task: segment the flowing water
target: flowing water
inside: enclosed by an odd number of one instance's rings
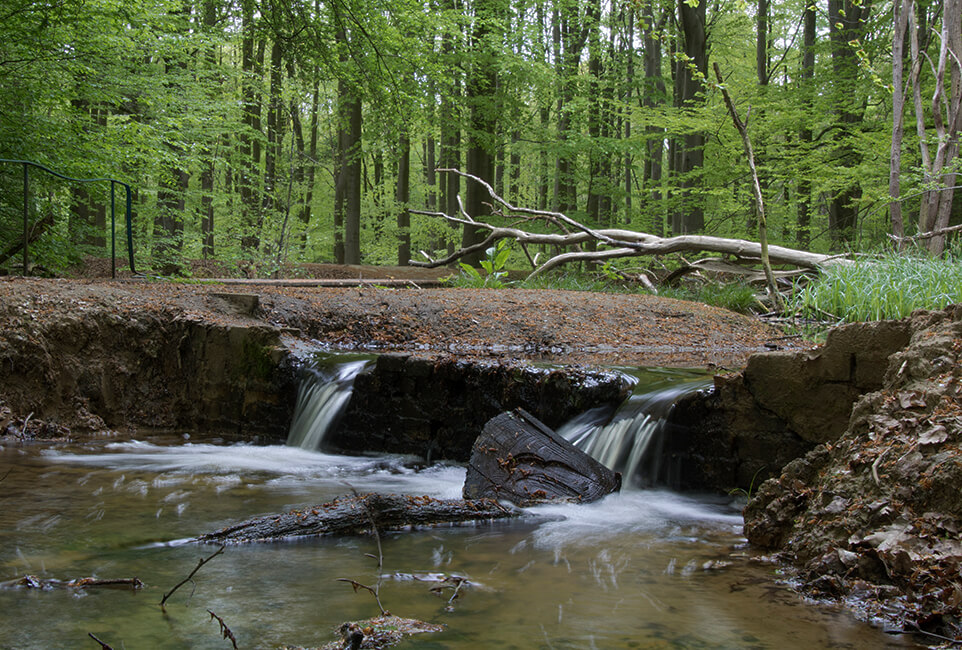
[[[672,468],[663,466],[661,449],[665,435],[670,435],[668,419],[678,399],[693,392],[706,389],[712,385],[711,377],[699,371],[654,368],[632,370],[636,382],[633,394],[612,414],[609,408],[601,407],[588,411],[560,428],[558,433],[606,466],[623,474],[625,482],[636,487],[673,484]]]
[[[325,435],[332,430],[345,411],[351,397],[355,378],[373,359],[369,356],[357,357],[350,355],[352,360],[346,360],[347,355],[326,355],[320,354],[302,370],[305,376],[301,379],[287,445],[308,450],[322,449]]]
[[[95,647],[88,632],[117,648],[229,648],[206,609],[223,618],[243,648],[270,648],[285,644],[320,645],[333,639],[332,629],[342,621],[376,615],[374,599],[334,580],[341,577],[376,583],[375,541],[369,537],[233,546],[207,564],[160,609],[159,600],[215,549],[177,541],[251,516],[319,503],[354,489],[453,497],[459,494],[465,470],[454,465],[411,470],[405,458],[332,456],[285,446],[226,445],[177,437],[160,437],[135,441],[108,441],[80,446],[0,448],[0,580],[29,574],[56,579],[138,577],[147,584],[140,592],[107,588],[77,590],[0,588],[0,648]],[[836,610],[804,603],[775,582],[774,567],[737,557],[742,543],[740,515],[728,502],[635,488],[590,505],[556,505],[537,508],[526,519],[480,526],[451,527],[384,534],[382,602],[395,614],[446,624],[445,632],[417,637],[409,648],[748,648],[825,647],[875,648],[906,643]],[[439,573],[464,576],[474,582],[447,611],[447,600],[430,593],[433,583],[411,577]]]

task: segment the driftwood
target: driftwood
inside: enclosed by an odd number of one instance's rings
[[[681,252],[704,252],[725,254],[742,261],[760,262],[763,254],[761,243],[746,240],[700,235],[682,235],[671,237],[661,237],[646,233],[621,229],[592,229],[562,213],[514,206],[496,193],[489,183],[478,177],[455,169],[441,169],[437,171],[456,174],[484,186],[491,198],[492,215],[515,219],[521,222],[540,222],[560,232],[540,233],[514,227],[499,227],[477,220],[463,211],[457,216],[435,211],[411,210],[411,213],[440,218],[453,223],[477,227],[488,231],[488,236],[481,242],[458,250],[442,259],[412,260],[410,265],[431,268],[448,265],[468,255],[484,251],[500,239],[513,239],[524,247],[530,244],[564,248],[579,247],[583,244],[594,243],[608,247],[598,250],[577,250],[556,255],[539,265],[533,264],[534,270],[529,274],[528,280],[566,263],[584,261],[598,262],[618,258],[647,255],[662,255]],[[814,270],[836,264],[847,264],[851,261],[841,256],[826,255],[778,246],[767,246],[770,263]]]
[[[32,589],[50,590],[59,588],[74,589],[84,589],[92,587],[117,587],[135,589],[144,588],[144,583],[138,578],[101,579],[90,577],[71,579],[73,580],[43,579],[33,575],[25,575],[18,579],[0,582],[0,588],[16,588],[20,587]]]
[[[192,581],[193,577],[204,565],[215,557],[219,555],[224,551],[225,547],[222,545],[219,549],[209,556],[205,558],[201,558],[198,562],[197,566],[180,582],[169,591],[164,594],[160,603],[161,609],[165,611],[165,604],[170,597],[182,586],[188,582]]]
[[[423,496],[383,495],[371,493],[363,495],[339,498],[332,502],[279,515],[264,516],[248,520],[196,538],[196,542],[226,544],[275,541],[299,537],[330,535],[348,535],[365,533],[372,531],[372,520],[376,529],[385,530],[416,526],[427,526],[449,523],[462,523],[512,517],[515,513],[490,499],[467,500],[446,500]]]
[[[502,414],[488,421],[482,433],[474,443],[463,490],[464,498],[482,498],[487,497],[508,500],[520,506],[558,500],[584,502],[592,502],[621,488],[621,475],[607,468],[555,433],[523,409],[517,409],[512,412]]]

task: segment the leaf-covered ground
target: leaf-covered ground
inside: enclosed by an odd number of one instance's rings
[[[848,430],[837,442],[825,444],[786,466],[780,478],[764,483],[746,509],[746,535],[753,544],[776,550],[779,558],[795,565],[805,590],[817,597],[846,598],[869,615],[887,619],[909,631],[925,630],[935,642],[962,637],[962,384],[962,305],[938,312],[918,312],[912,319],[912,337],[908,347],[890,357],[884,389],[865,396],[856,404]]]

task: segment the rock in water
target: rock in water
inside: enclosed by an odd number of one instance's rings
[[[474,443],[463,490],[464,499],[490,498],[507,500],[521,507],[548,501],[592,502],[621,489],[621,475],[607,468],[577,448],[521,408],[492,418],[486,423],[482,433]]]

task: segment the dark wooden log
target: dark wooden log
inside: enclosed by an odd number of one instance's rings
[[[469,500],[446,500],[423,496],[385,495],[373,493],[339,498],[332,502],[282,514],[254,518],[196,538],[195,542],[225,544],[274,541],[308,536],[361,534],[372,530],[372,521],[379,531],[414,526],[427,526],[449,523],[462,523],[510,517],[518,514],[489,499]]]
[[[520,506],[526,506],[548,501],[565,501],[590,502],[621,489],[621,475],[607,468],[577,448],[521,408],[495,417],[488,422],[474,444],[462,495],[468,499],[490,498],[507,500]]]
[[[59,588],[70,589],[84,589],[92,587],[113,587],[128,588],[136,590],[144,587],[144,583],[138,578],[99,579],[92,577],[87,577],[68,580],[50,579],[44,579],[28,574],[21,578],[0,583],[0,589],[15,588],[21,588],[48,590]]]

